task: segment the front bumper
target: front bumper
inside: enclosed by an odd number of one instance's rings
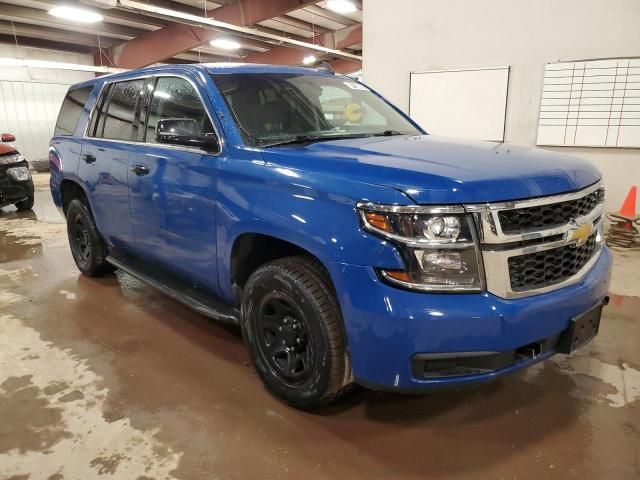
[[[519,299],[504,299],[488,293],[472,294],[427,294],[401,290],[382,283],[370,267],[333,263],[330,268],[342,308],[354,377],[357,382],[372,388],[399,391],[417,391],[431,387],[487,380],[525,367],[557,353],[556,343],[561,333],[568,328],[572,318],[603,302],[608,291],[612,260],[609,250],[603,247],[596,262],[580,282],[551,292]],[[518,358],[506,365],[501,364],[498,369],[476,374],[423,378],[415,369],[415,359],[425,354],[436,354],[486,352],[512,352],[534,343],[544,341],[547,348],[531,358]]]
[[[20,167],[28,167],[27,161],[23,162],[0,166],[0,207],[2,207],[22,201],[34,195],[34,185],[32,179],[21,181],[17,181],[8,176],[6,172],[7,168]]]

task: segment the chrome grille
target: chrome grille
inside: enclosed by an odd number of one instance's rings
[[[528,232],[534,230],[547,229],[563,225],[567,223],[572,219],[578,218],[586,215],[592,211],[596,206],[604,200],[604,190],[599,189],[586,196],[578,199],[568,201],[502,211],[498,213],[500,224],[504,233],[508,234]]]
[[[474,214],[481,246],[487,289],[490,293],[503,298],[517,298],[549,292],[579,282],[599,258],[604,204],[604,190],[599,183],[578,191],[546,197],[517,201],[464,206],[466,211]]]
[[[519,292],[551,286],[562,282],[576,274],[585,266],[596,250],[596,234],[592,234],[586,243],[580,246],[570,245],[538,252],[510,257],[508,263],[511,286],[514,291]]]

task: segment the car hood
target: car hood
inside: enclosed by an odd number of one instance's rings
[[[429,135],[374,137],[313,143],[307,146],[287,146],[263,149],[264,160],[310,173],[315,172],[350,178],[356,181],[388,186],[400,190],[420,204],[450,204],[496,202],[557,194],[580,189],[598,181],[601,175],[589,162],[566,155],[536,148],[500,143],[460,140]]]

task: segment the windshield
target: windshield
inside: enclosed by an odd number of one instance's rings
[[[283,143],[301,142],[335,138],[362,137],[376,135],[421,134],[410,122],[387,103],[369,90],[366,86],[347,78],[304,74],[258,73],[242,73],[238,74],[214,74],[213,78],[231,110],[247,144],[253,146],[271,146]]]

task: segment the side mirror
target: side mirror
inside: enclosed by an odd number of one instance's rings
[[[4,142],[8,143],[11,142],[15,142],[15,137],[13,134],[5,133],[3,135],[2,133],[0,138],[1,142]]]
[[[210,149],[217,149],[219,145],[218,139],[214,133],[202,133],[199,125],[194,119],[184,118],[168,118],[157,121],[155,136],[156,135],[156,143],[200,147]]]

